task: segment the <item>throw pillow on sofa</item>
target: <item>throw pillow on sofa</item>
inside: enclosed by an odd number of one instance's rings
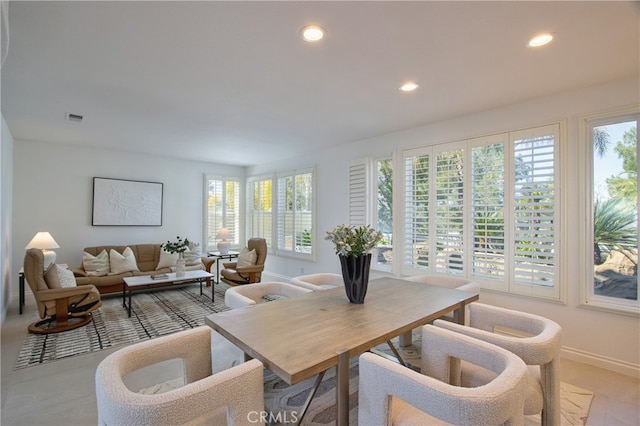
[[[156,270],[167,268],[175,267],[178,259],[179,255],[178,253],[170,253],[161,248],[160,257]]]
[[[130,247],[126,247],[122,254],[113,249],[110,250],[109,259],[110,257],[111,273],[114,274],[119,274],[127,272],[135,271],[139,271],[135,257],[134,253]]]
[[[188,249],[184,252],[183,256],[185,260],[185,266],[202,266],[200,247],[199,249],[199,243],[190,243]]]
[[[108,275],[110,269],[109,258],[109,254],[104,250],[96,256],[94,256],[86,252],[87,251],[83,252],[83,257],[82,264],[87,276],[104,276]]]

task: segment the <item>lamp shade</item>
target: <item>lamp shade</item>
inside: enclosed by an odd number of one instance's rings
[[[56,241],[53,238],[49,232],[38,232],[32,239],[24,249],[29,249],[33,248],[45,250],[46,249],[54,249],[60,247]]]
[[[230,238],[231,234],[228,228],[224,227],[218,231],[218,232],[216,236],[217,239],[224,240]]]

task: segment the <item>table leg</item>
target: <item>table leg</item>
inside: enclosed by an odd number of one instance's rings
[[[349,424],[349,362],[350,360],[348,352],[339,353],[338,362],[336,369],[336,426],[345,426]]]
[[[25,304],[25,276],[23,272],[19,272],[19,313],[21,316],[23,312],[23,308]]]
[[[129,289],[128,296],[129,301],[128,308],[128,317],[131,317],[132,303],[132,293],[131,289]]]
[[[125,284],[123,284],[122,295],[122,300],[123,308],[127,309],[126,302],[126,288]]]
[[[220,280],[219,276],[220,274],[219,267],[221,258],[216,258],[216,267],[217,271],[216,275],[215,284],[219,284]]]
[[[454,313],[454,321],[459,324],[464,325],[465,323],[465,318],[466,308],[465,310],[466,304],[462,302],[462,306],[455,310]]]

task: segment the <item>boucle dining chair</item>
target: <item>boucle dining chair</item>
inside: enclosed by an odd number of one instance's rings
[[[199,425],[217,424],[246,425],[265,424],[260,415],[264,410],[263,363],[254,359],[215,373],[212,370],[211,327],[201,326],[196,328],[149,340],[126,347],[109,355],[99,364],[95,376],[96,393],[99,425],[141,425],[168,426],[188,424]],[[182,386],[160,393],[138,393],[125,385],[127,376],[146,367],[176,359],[182,361],[183,369]]]
[[[230,288],[225,291],[225,305],[232,309],[242,308],[258,304],[265,300],[281,298],[292,297],[312,292],[312,290],[281,282],[262,282],[264,283],[249,284]]]
[[[290,279],[291,284],[313,290],[313,291],[324,290],[337,287],[342,287],[344,284],[342,275],[333,273],[314,273],[316,274],[301,275]]]
[[[469,326],[463,326],[453,323],[437,320],[433,324],[441,328],[461,333],[502,347],[518,355],[528,366],[529,378],[524,410],[525,415],[541,414],[541,425],[560,425],[560,357],[562,328],[555,322],[540,316],[518,311],[477,303],[470,304]],[[462,372],[463,385],[478,386],[488,379],[488,374],[470,365],[463,365]]]
[[[524,362],[514,354],[502,348],[456,333],[427,325],[422,328],[421,372],[412,370],[380,356],[366,352],[359,357],[358,423],[364,425],[425,425],[446,423],[461,425],[500,425],[504,424],[521,425],[524,421],[523,410],[527,371]],[[479,388],[466,388],[460,386],[459,370],[460,360],[476,364],[495,373],[494,379]]]

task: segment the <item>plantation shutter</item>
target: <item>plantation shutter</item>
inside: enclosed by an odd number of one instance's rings
[[[436,153],[436,164],[435,190],[436,198],[436,218],[435,226],[436,250],[435,267],[437,272],[459,274],[463,272],[463,234],[464,196],[464,149],[458,149]]]
[[[367,169],[368,160],[364,159],[350,161],[349,168],[349,225],[354,226],[365,226],[367,223]]]
[[[277,229],[278,233],[278,249],[293,251],[293,176],[285,176],[278,176],[278,225]]]
[[[555,190],[556,186],[555,158],[556,142],[558,130],[556,126],[548,126],[536,132],[513,132],[513,156],[515,163],[520,165],[525,172],[514,176],[514,201],[513,208],[514,214],[513,233],[514,237],[513,278],[516,283],[531,285],[553,286],[555,281],[555,272],[556,256],[558,252],[556,236],[559,232],[556,228],[558,209]]]
[[[235,245],[239,244],[239,181],[221,178],[212,177],[206,176],[206,182],[207,194],[206,221],[207,245],[208,249],[214,248],[218,241],[216,235],[221,228],[225,227],[229,229],[231,236],[228,240]]]
[[[273,214],[272,213],[273,208],[272,203],[273,198],[272,187],[273,179],[252,180],[248,184],[248,188],[247,192],[248,196],[247,208],[249,213],[249,223],[250,237],[259,237],[265,239],[269,248],[272,247]]]
[[[429,267],[429,209],[430,199],[429,186],[430,154],[410,151],[404,154],[404,172],[405,176],[404,187],[404,206],[405,224],[404,247],[404,264],[409,267],[425,269]]]
[[[479,139],[472,141],[471,154],[471,206],[473,243],[471,275],[476,278],[501,279],[505,274],[505,143],[506,135],[499,135],[492,137]]]

